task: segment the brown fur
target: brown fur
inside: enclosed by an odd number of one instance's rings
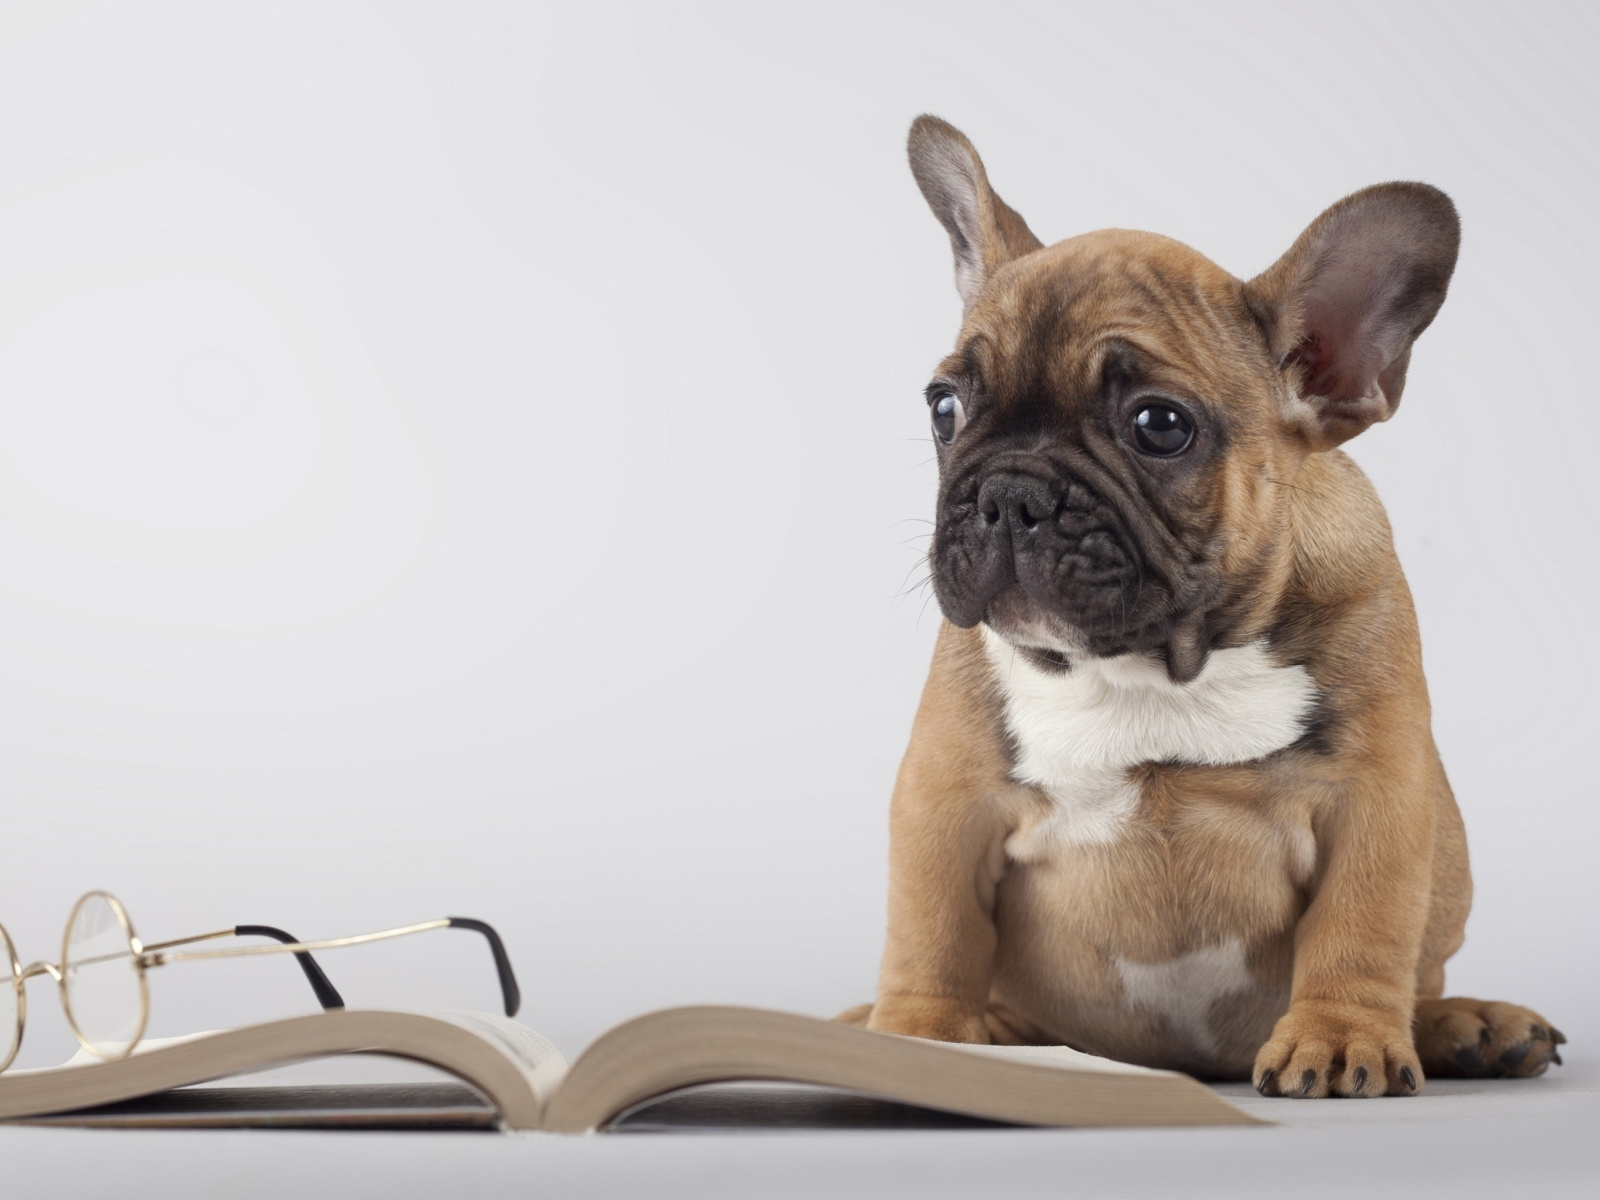
[[[1092,415],[1109,359],[1131,347],[1145,384],[1183,395],[1217,398],[1217,468],[1176,477],[1152,501],[1164,518],[1147,534],[1192,572],[1161,603],[1173,680],[1193,679],[1211,649],[1266,640],[1278,661],[1304,665],[1325,699],[1315,725],[1300,742],[1257,761],[1223,767],[1151,763],[1135,768],[1140,805],[1113,844],[1071,846],[1037,862],[1015,862],[1006,841],[1045,818],[1053,801],[1016,780],[996,672],[978,630],[944,623],[893,797],[888,937],[875,1004],[845,1015],[874,1029],[954,1041],[1065,1042],[1122,1059],[1256,1081],[1263,1091],[1295,1096],[1413,1094],[1427,1074],[1537,1074],[1555,1060],[1560,1034],[1526,1008],[1442,997],[1445,960],[1461,945],[1471,894],[1464,829],[1433,740],[1415,614],[1380,501],[1338,442],[1394,412],[1414,339],[1441,301],[1455,252],[1432,189],[1370,189],[1330,209],[1271,271],[1247,285],[1185,246],[1155,235],[1108,230],[1044,247],[992,192],[971,144],[949,127],[924,117],[912,131],[917,178],[950,233],[967,313],[957,348],[937,377],[982,380],[984,421],[1014,420],[1043,394],[1083,436],[1083,465],[1131,493],[1150,490]],[[1318,295],[1306,281],[1356,253],[1327,239],[1382,205],[1408,206],[1369,254],[1415,250],[1432,306],[1400,295],[1383,344],[1362,359],[1319,337]],[[1202,1061],[1178,1058],[1159,1015],[1125,1005],[1111,959],[1165,963],[1230,938],[1243,941],[1253,987],[1206,1014],[1216,1050]],[[946,487],[962,464],[945,459]]]

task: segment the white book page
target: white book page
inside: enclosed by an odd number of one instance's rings
[[[208,1086],[238,1086],[429,1082],[455,1078],[440,1069],[418,1061],[377,1054],[352,1052],[281,1064],[214,1080]],[[429,1011],[421,1014],[462,1027],[499,1049],[531,1078],[558,1080],[566,1071],[566,1061],[555,1046],[531,1028],[497,1014],[450,1011]],[[102,1065],[105,1060],[81,1047],[58,1067],[11,1069],[6,1074],[15,1078],[37,1072]],[[142,1039],[133,1052],[133,1058],[167,1047],[212,1036],[216,1031],[202,1031],[178,1036]]]
[[[475,1012],[429,1011],[423,1015],[450,1022],[466,1029],[501,1049],[524,1069],[530,1076],[557,1062],[564,1070],[566,1061],[554,1044],[532,1029],[512,1019],[495,1014]]]
[[[7,1077],[16,1077],[68,1068],[84,1067],[103,1064],[105,1060],[80,1046],[70,1058],[54,1067],[9,1068],[5,1073]],[[164,1038],[143,1038],[133,1051],[134,1057],[154,1050],[209,1036],[214,1030]]]
[[[1127,1074],[1153,1076],[1173,1075],[1174,1072],[1140,1066],[1093,1055],[1065,1046],[1026,1046],[980,1045],[960,1043],[940,1043],[952,1049],[988,1057],[1028,1063],[1057,1068],[1113,1074]]]

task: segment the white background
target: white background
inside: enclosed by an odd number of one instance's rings
[[[973,136],[999,189],[1046,241],[1113,224],[1183,238],[1241,276],[1266,267],[1323,207],[1360,185],[1399,177],[1442,185],[1461,207],[1466,238],[1451,298],[1416,350],[1402,411],[1351,446],[1386,500],[1420,611],[1438,738],[1468,822],[1479,896],[1450,990],[1531,1003],[1568,1030],[1576,1057],[1600,1030],[1595,939],[1596,415],[1596,8],[1582,4],[497,5],[11,4],[0,8],[0,914],[26,958],[53,956],[68,906],[87,887],[113,888],[149,940],[240,922],[275,922],[309,938],[458,913],[498,923],[524,979],[527,1019],[571,1051],[618,1018],[669,1002],[740,1001],[826,1014],[871,995],[882,931],[887,800],[937,624],[919,572],[935,481],[920,390],[958,325],[947,244],[904,167],[903,132],[918,111],[939,112]],[[493,971],[468,935],[447,933],[326,958],[351,1003],[493,1007]],[[311,996],[285,960],[158,971],[156,1034],[305,1010]],[[38,984],[25,1063],[58,1062],[72,1047]]]

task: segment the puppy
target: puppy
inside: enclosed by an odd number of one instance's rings
[[[1379,498],[1340,444],[1397,409],[1413,344],[1442,305],[1458,251],[1458,217],[1445,194],[1417,182],[1371,186],[1328,208],[1265,273],[1243,283],[1186,246],[1156,235],[1111,229],[1044,246],[992,189],[973,145],[948,123],[925,115],[912,126],[908,149],[915,179],[951,241],[964,318],[956,346],[926,389],[940,472],[931,577],[945,619],[892,801],[889,925],[876,1002],[843,1017],[876,1030],[961,1042],[1050,1043],[1217,1079],[1251,1079],[1263,1093],[1299,1097],[1413,1095],[1428,1075],[1538,1075],[1558,1059],[1559,1031],[1526,1007],[1443,996],[1444,962],[1461,944],[1471,891],[1464,829],[1433,740],[1414,609]]]

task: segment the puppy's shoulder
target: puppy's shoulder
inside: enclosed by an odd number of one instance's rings
[[[1004,715],[1004,702],[978,628],[960,628],[946,621],[941,623],[930,672],[920,701],[896,793],[896,804],[915,798],[955,799],[976,789],[986,794],[1009,790],[1014,748]]]
[[[1283,660],[1303,663],[1348,714],[1396,694],[1425,695],[1414,604],[1394,547],[1390,523],[1374,487],[1355,462],[1339,450],[1311,456],[1297,478],[1290,525],[1294,538],[1291,583],[1279,603],[1269,641]]]
[[[1338,604],[1372,595],[1398,572],[1391,527],[1375,488],[1360,467],[1343,451],[1335,450],[1310,456],[1297,474],[1290,502],[1289,525],[1294,541],[1293,591],[1309,600]]]

